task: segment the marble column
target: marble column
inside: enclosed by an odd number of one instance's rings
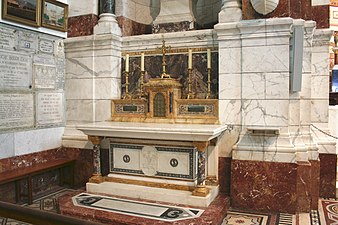
[[[115,0],[100,0],[100,14],[99,16],[100,18],[97,25],[94,28],[94,34],[114,34],[120,36],[121,36],[121,30],[119,26],[118,25],[115,14]]]
[[[222,6],[221,10],[219,14],[219,23],[224,23],[240,21],[242,19],[241,0],[222,0]]]
[[[92,176],[89,181],[91,183],[100,183],[104,180],[101,173],[101,165],[100,160],[101,162],[100,153],[100,145],[102,138],[97,136],[89,136],[88,139],[92,142],[93,146],[93,161],[94,171]]]
[[[197,185],[195,189],[192,194],[195,196],[205,197],[209,194],[209,190],[206,186],[205,184],[206,174],[206,151],[209,143],[207,142],[194,142],[194,146],[197,147],[198,153],[198,170]]]

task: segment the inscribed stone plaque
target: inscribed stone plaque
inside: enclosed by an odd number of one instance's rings
[[[54,44],[53,40],[46,39],[40,38],[39,41],[39,51],[43,53],[52,54],[54,53]]]
[[[34,113],[33,94],[0,94],[0,129],[11,129],[15,128],[34,127]]]
[[[16,48],[17,34],[15,30],[10,28],[0,27],[0,48],[6,49],[13,50]]]
[[[56,74],[57,72],[56,81],[56,87],[54,87],[58,90],[62,90],[64,89],[65,77],[65,62],[64,58],[56,58]]]
[[[38,39],[38,35],[33,33],[23,31],[19,31],[19,44],[18,46],[19,50],[22,50],[30,52],[35,52],[37,51]]]
[[[24,53],[15,52],[11,51],[0,50],[0,89],[19,88],[29,89],[31,87],[32,77],[32,60],[30,56]]]
[[[33,63],[37,64],[54,65],[55,63],[55,61],[53,55],[43,54],[34,54],[33,59]]]
[[[56,67],[52,65],[44,65],[34,64],[33,69],[34,67],[34,87],[37,89],[55,89],[56,83]]]
[[[49,93],[37,93],[36,100],[37,104],[36,109],[36,124],[38,127],[50,125],[48,126],[54,126],[59,125],[64,123],[64,110],[63,93],[56,92],[53,92]]]

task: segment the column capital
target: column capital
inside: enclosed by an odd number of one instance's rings
[[[196,147],[199,152],[205,152],[209,144],[209,142],[207,141],[205,142],[193,142],[193,146]]]
[[[88,136],[88,140],[91,142],[92,142],[93,145],[100,145],[101,141],[103,138],[104,137],[96,136]]]

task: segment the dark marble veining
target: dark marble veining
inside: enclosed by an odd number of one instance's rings
[[[203,209],[206,211],[199,218],[183,220],[174,222],[175,223],[169,222],[161,221],[139,217],[130,216],[126,215],[98,210],[75,206],[74,205],[71,198],[81,192],[73,192],[75,193],[66,194],[59,198],[59,205],[61,214],[70,216],[79,217],[87,220],[100,222],[104,224],[123,225],[131,224],[136,225],[145,225],[143,224],[152,225],[167,225],[171,224],[180,225],[196,225],[221,224],[222,221],[229,207],[229,198],[222,194],[218,195],[216,199],[211,203],[209,207]],[[161,204],[161,202],[147,201],[149,202]],[[183,207],[187,207],[189,206],[183,205],[179,205]],[[117,195],[112,197],[118,197]],[[163,204],[171,205],[167,203]],[[135,200],[140,200],[138,199],[132,199]]]
[[[337,162],[337,155],[335,154],[321,154],[319,155],[320,159],[320,189],[319,194],[320,192],[320,197],[327,198],[335,198],[336,194],[336,182]]]
[[[297,187],[296,183],[297,179],[297,165],[292,163],[279,163],[255,161],[232,160],[231,189],[231,204],[233,208],[245,209],[264,212],[282,212],[295,213],[297,209]]]
[[[230,191],[231,173],[231,162],[232,158],[228,157],[219,157],[219,166],[218,170],[219,182],[220,193],[221,192],[227,195],[230,195]]]
[[[116,19],[121,29],[122,35],[123,36],[129,36],[147,34],[151,34],[152,32],[152,27],[151,25],[143,24],[136,22],[128,18],[122,16],[118,16]]]
[[[318,209],[319,192],[320,178],[320,161],[318,160],[310,160],[311,166],[311,178],[310,182],[311,194],[311,209],[315,210]]]
[[[207,91],[207,54],[206,53],[193,53],[192,87],[192,91],[195,95],[196,98],[205,98]],[[167,74],[170,74],[172,78],[178,79],[183,86],[182,91],[182,98],[186,97],[188,93],[188,53],[184,54],[167,55],[166,59],[167,65]],[[140,56],[136,57],[130,57],[129,68],[129,93],[134,96],[138,95],[141,80],[140,61]],[[145,55],[145,71],[144,82],[147,83],[151,77],[152,78],[160,77],[162,73],[162,56]],[[212,98],[218,98],[218,53],[212,53],[211,72],[211,92]],[[125,61],[122,64],[122,94],[125,94],[125,77],[123,72],[125,69]]]
[[[97,15],[93,14],[89,14],[87,15],[83,15],[79,16],[71,17],[68,18],[68,28],[67,32],[68,37],[86,36],[94,34],[93,33],[93,29],[94,27],[97,23],[99,18]]]
[[[191,30],[195,30],[196,25],[195,24],[188,21],[182,21],[184,22],[169,23],[159,24],[153,25],[152,29],[152,33],[161,33],[178,32],[187,31]]]

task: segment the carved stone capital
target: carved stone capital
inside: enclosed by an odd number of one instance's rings
[[[91,142],[92,142],[93,145],[100,145],[102,138],[103,137],[95,136],[88,136],[88,140]]]
[[[193,146],[196,147],[199,152],[205,152],[209,144],[209,142],[207,141],[205,142],[193,142]]]
[[[205,182],[206,185],[211,186],[218,186],[219,184],[219,182],[216,176],[207,176]]]

